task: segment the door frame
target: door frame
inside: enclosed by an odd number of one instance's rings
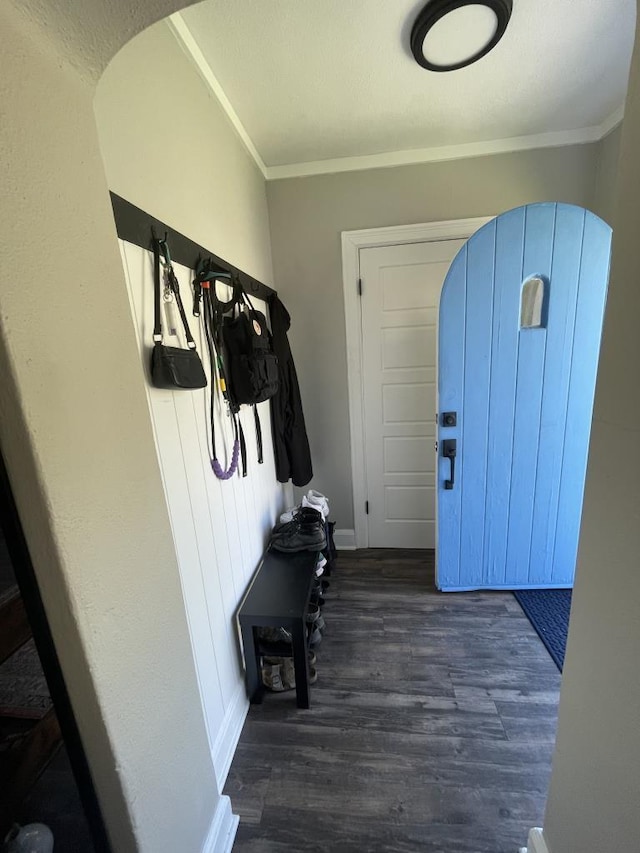
[[[360,266],[360,251],[367,248],[462,239],[467,239],[495,217],[490,216],[464,219],[440,221],[401,226],[392,226],[341,232],[343,284],[346,336],[348,386],[354,525],[354,531],[342,531],[341,547],[349,549],[367,548],[369,543],[365,503],[367,499],[366,456],[365,446],[362,353],[362,315],[359,294]]]

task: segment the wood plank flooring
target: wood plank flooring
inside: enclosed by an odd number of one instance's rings
[[[294,693],[268,694],[263,704],[250,710],[225,788],[240,822],[234,853],[433,853],[514,853],[525,844],[529,827],[541,825],[550,772],[560,681],[555,665],[511,593],[440,594],[435,590],[432,552],[370,550],[341,553],[324,609],[327,631],[317,651],[319,680],[311,692],[311,710],[297,710]]]

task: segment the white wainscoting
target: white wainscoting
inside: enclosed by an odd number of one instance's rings
[[[233,814],[230,799],[224,795],[219,797],[218,804],[202,849],[202,853],[231,853],[240,818]]]
[[[208,408],[204,391],[170,391],[153,388],[148,378],[153,326],[153,260],[150,252],[120,240],[120,245],[147,386],[147,394],[177,555],[195,663],[214,767],[220,790],[224,783],[248,708],[236,632],[235,611],[258,564],[272,523],[290,499],[290,490],[276,481],[271,434],[269,402],[259,405],[264,447],[264,465],[258,465],[252,409],[244,407],[241,415],[247,442],[248,476],[220,482],[211,471],[207,441]],[[177,263],[175,267],[192,332],[205,366],[208,362],[199,324],[191,315],[191,272]],[[216,437],[221,464],[225,464],[221,438],[224,433],[226,447],[231,450],[232,434],[228,417],[222,413],[217,421]],[[185,346],[179,318],[180,339],[166,338],[166,344]],[[266,313],[264,302],[256,301],[256,308]]]

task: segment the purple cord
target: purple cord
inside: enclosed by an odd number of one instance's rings
[[[213,459],[211,462],[212,469],[217,478],[221,480],[229,480],[235,473],[238,466],[240,444],[238,438],[234,442],[231,464],[228,469],[225,471],[221,466],[217,459]]]

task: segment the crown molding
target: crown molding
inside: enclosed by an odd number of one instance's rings
[[[580,129],[554,132],[482,142],[392,152],[379,154],[340,158],[287,165],[267,167],[267,180],[275,180],[398,166],[450,161],[537,149],[561,147],[599,142],[611,132],[623,120],[623,108],[619,108],[600,125]]]
[[[265,178],[268,178],[268,170],[255,146],[227,96],[192,34],[182,15],[178,12],[169,16],[167,23],[170,30],[185,53],[226,114],[242,142]]]
[[[599,141],[607,136],[616,128],[621,124],[624,118],[624,104],[617,109],[597,127],[600,133]]]
[[[267,181],[399,166],[451,161],[544,148],[561,147],[599,142],[623,121],[624,107],[620,107],[600,124],[591,127],[479,142],[347,157],[271,166],[265,164],[251,138],[193,36],[180,12],[170,15],[167,22],[174,36],[227,115],[236,132],[263,175]]]

